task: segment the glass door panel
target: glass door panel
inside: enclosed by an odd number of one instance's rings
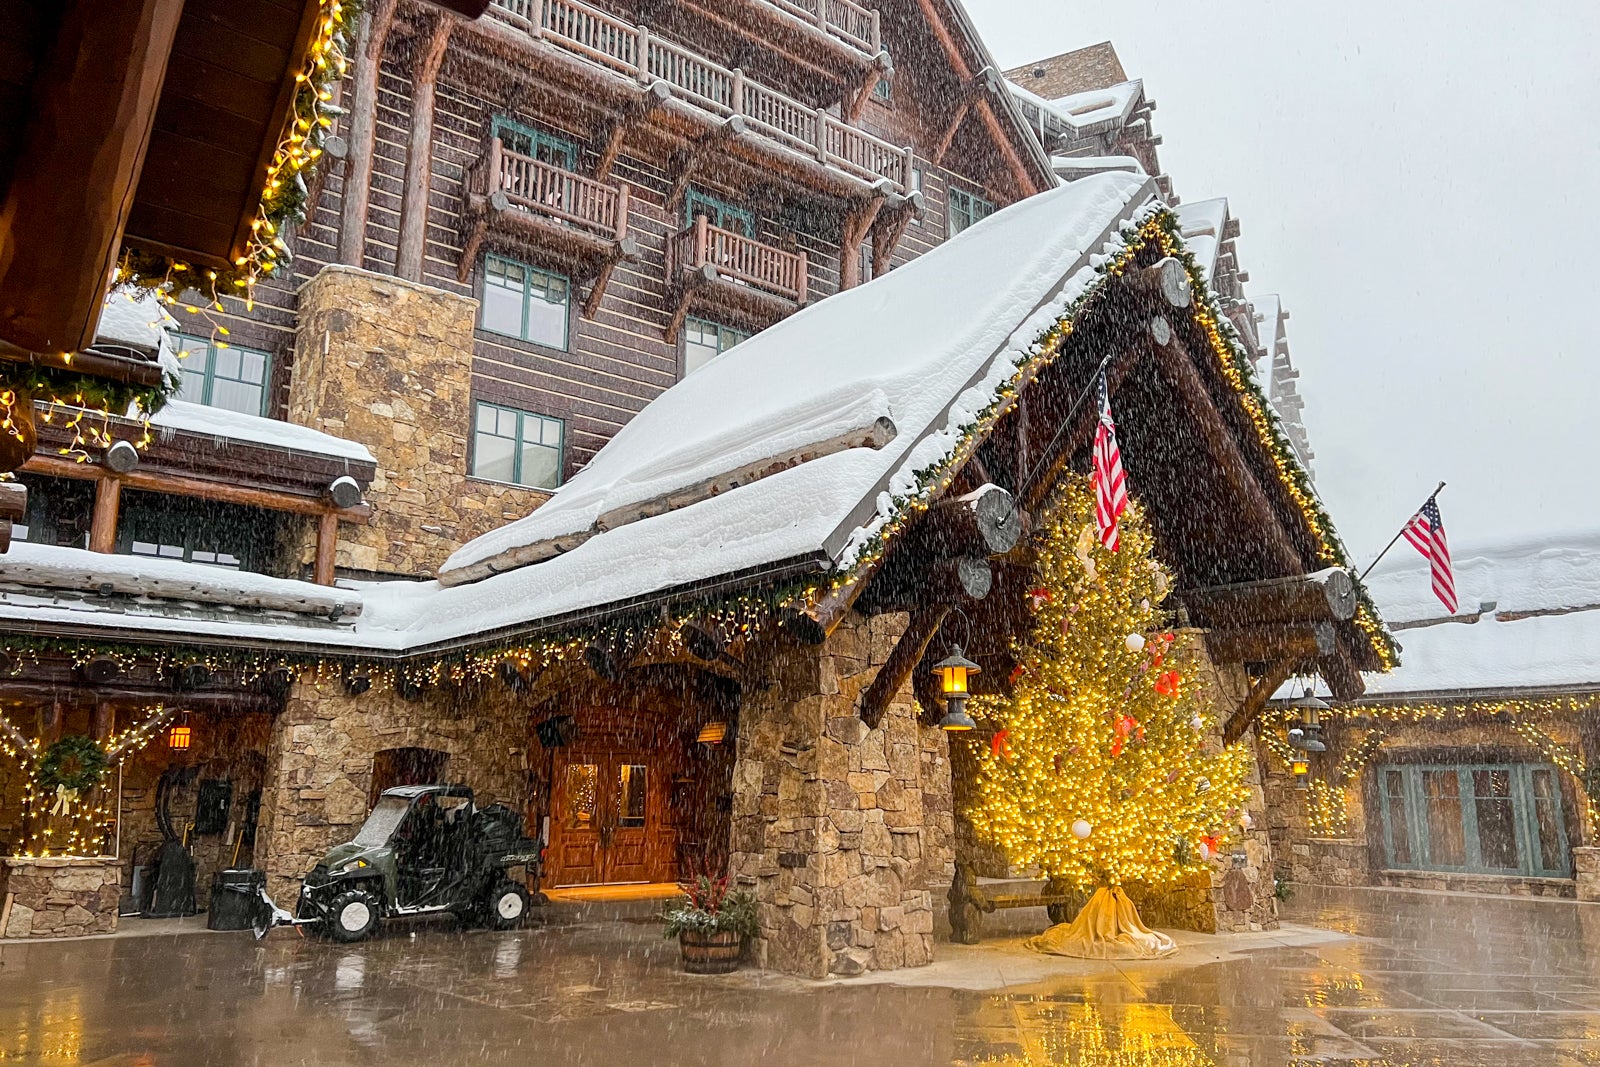
[[[1467,864],[1459,772],[1455,768],[1422,770],[1421,778],[1425,804],[1429,862],[1435,866],[1463,867]]]
[[[1553,770],[1546,768],[1533,768],[1530,773],[1535,844],[1532,850],[1539,870],[1565,877],[1570,874],[1561,807],[1561,792]]]
[[[1482,866],[1491,869],[1514,871],[1518,869],[1518,846],[1512,787],[1512,767],[1473,769],[1472,778],[1477,840]]]
[[[1404,774],[1398,769],[1386,769],[1383,776],[1383,813],[1386,827],[1388,860],[1391,866],[1410,866],[1413,860]]]

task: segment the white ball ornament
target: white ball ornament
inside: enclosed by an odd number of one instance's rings
[[[1149,611],[1151,607],[1151,601],[1147,598],[1143,598],[1140,603],[1141,610],[1145,611]]]
[[[1092,830],[1091,824],[1087,821],[1082,819],[1078,819],[1073,823],[1071,828],[1074,835],[1080,840],[1085,839],[1091,834]]]
[[[1129,633],[1125,639],[1125,646],[1130,651],[1137,652],[1143,649],[1146,642],[1144,636],[1138,633]]]
[[[1204,730],[1204,722],[1202,717],[1198,713],[1190,719],[1190,726],[1197,732]]]
[[[1253,818],[1248,811],[1241,814],[1240,822],[1241,828],[1246,831],[1252,830],[1255,824]]]
[[[1198,844],[1198,855],[1202,861],[1210,860],[1211,850],[1208,844],[1203,841]]]

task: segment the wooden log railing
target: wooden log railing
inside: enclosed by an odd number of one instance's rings
[[[791,253],[726,229],[710,225],[706,216],[700,214],[691,226],[673,236],[671,243],[674,263],[679,270],[696,271],[712,266],[717,273],[740,283],[771,292],[803,304],[807,299],[808,260],[805,251]]]
[[[906,189],[912,166],[912,148],[898,146],[866,132],[822,108],[811,107],[772,88],[747,79],[739,68],[726,68],[688,48],[652,34],[650,30],[575,0],[492,0],[497,11],[537,39],[642,83],[665,82],[676,98],[718,118],[745,117],[751,135],[765,138],[872,184],[886,179],[900,192]],[[820,5],[830,19],[849,9],[847,24],[861,30],[864,15],[871,35],[877,35],[877,13],[860,8],[850,0],[784,0],[780,7],[810,11],[806,5]]]
[[[629,190],[627,185],[613,186],[509,150],[496,137],[489,145],[489,193],[503,192],[511,203],[519,207],[619,241],[627,237]]]
[[[820,29],[862,51],[874,56],[882,51],[881,30],[878,12],[864,7],[850,0],[756,0],[814,24]]]

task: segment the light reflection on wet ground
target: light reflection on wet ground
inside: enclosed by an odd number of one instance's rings
[[[0,1062],[154,1067],[211,1065],[544,1064],[863,1064],[1059,1064],[1077,1067],[1194,1067],[1315,1063],[1513,1067],[1600,1063],[1600,906],[1387,892],[1301,890],[1286,917],[1352,935],[1315,943],[1256,940],[1238,955],[1201,965],[1069,963],[1045,980],[991,990],[850,983],[819,985],[748,971],[722,979],[678,974],[675,945],[661,941],[648,920],[562,923],[506,934],[458,933],[446,925],[404,930],[354,948],[279,936],[257,945],[248,935],[201,934],[0,946]]]

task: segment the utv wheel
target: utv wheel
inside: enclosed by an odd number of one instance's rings
[[[329,908],[327,920],[324,925],[327,933],[336,941],[348,943],[362,940],[374,930],[380,918],[380,903],[376,895],[368,890],[359,888],[346,891],[335,898]]]
[[[527,915],[530,902],[529,895],[524,887],[507,880],[496,885],[487,896],[483,915],[489,928],[500,930],[510,929],[520,924]]]

